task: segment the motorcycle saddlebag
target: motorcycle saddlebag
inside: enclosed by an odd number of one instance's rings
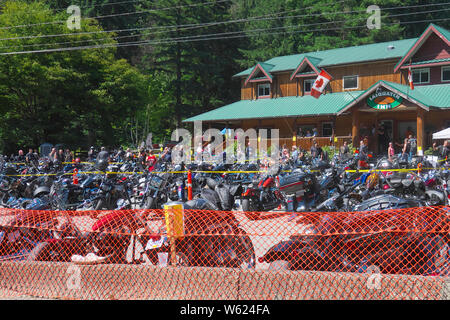
[[[233,203],[233,199],[230,193],[230,191],[228,187],[222,184],[220,184],[216,186],[215,191],[218,196],[222,210],[231,210],[232,208]]]
[[[284,192],[286,194],[294,194],[299,191],[303,189],[304,189],[304,184],[305,174],[303,173],[296,173],[286,176],[280,177],[279,181],[280,183],[280,191]]]
[[[220,199],[218,195],[214,190],[208,189],[203,189],[201,192],[201,198],[203,198],[208,204],[211,208],[213,210],[220,210]]]

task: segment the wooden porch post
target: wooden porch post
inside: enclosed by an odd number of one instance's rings
[[[422,150],[422,153],[424,150],[424,131],[425,111],[421,107],[417,107],[417,150]]]
[[[350,112],[352,112],[352,139],[353,147],[355,148],[359,148],[359,122],[360,124],[359,115],[359,111],[356,109],[354,109]]]

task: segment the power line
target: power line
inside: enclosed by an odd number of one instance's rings
[[[205,2],[200,3],[183,5],[161,8],[130,12],[120,13],[101,16],[83,18],[86,19],[102,19],[116,17],[131,15],[149,13],[161,11],[165,11],[175,9],[179,9],[192,7],[196,7],[206,5],[223,3],[233,1],[231,0],[219,0],[215,1]],[[65,23],[67,20],[58,20],[54,21],[23,25],[18,25],[14,26],[2,27],[0,29],[4,29],[21,28],[33,26],[43,25],[58,24]]]
[[[165,40],[147,41],[141,41],[109,44],[86,46],[72,47],[27,51],[23,51],[0,53],[0,55],[11,55],[35,53],[44,53],[57,52],[81,50],[92,49],[104,49],[116,47],[122,47],[146,45],[164,44],[188,42],[217,40],[228,39],[233,39],[247,37],[260,36],[260,32],[254,35],[248,34],[218,37],[208,37],[192,39],[192,37],[187,37],[183,39],[177,39],[173,38]],[[271,35],[277,34],[294,33],[307,33],[314,32],[333,31],[345,29],[352,29],[365,28],[367,25],[358,25],[360,26],[343,27],[323,29],[293,31],[287,32],[275,32]],[[450,18],[443,18],[441,19],[421,20],[413,21],[390,23],[384,23],[388,25],[405,24],[444,21],[450,20]],[[259,32],[257,29],[251,32]],[[241,34],[249,31],[242,31]]]
[[[255,20],[285,19],[295,17],[305,17],[320,16],[330,14],[348,14],[358,12],[365,12],[365,10],[357,10],[355,11],[327,12],[323,13],[311,14],[306,14],[299,16],[291,16],[279,17],[265,18],[264,16],[247,18],[243,19],[239,19],[228,21],[215,22],[192,24],[177,25],[165,26],[159,26],[123,29],[111,30],[106,30],[86,32],[64,33],[59,34],[43,35],[37,35],[25,36],[9,38],[4,38],[0,39],[0,41],[13,40],[33,39],[40,38],[49,38],[63,36],[75,36],[93,34],[114,33],[132,31],[137,31],[157,29],[170,28],[206,27],[214,25],[228,24],[233,23],[254,21]],[[430,5],[418,5],[414,6],[402,6],[382,9],[385,10],[404,9],[416,7],[422,7]],[[418,12],[410,14],[417,14],[426,13],[428,12]],[[441,5],[446,5],[450,3],[442,3]],[[428,11],[431,12],[441,11],[442,10]]]
[[[257,32],[262,31],[304,27],[315,26],[327,24],[343,23],[361,20],[362,19],[366,19],[366,17],[358,17],[358,18],[347,20],[333,21],[317,23],[299,25],[291,26],[287,26],[268,28],[263,28],[251,30],[237,31],[233,31],[221,33],[201,35],[189,36],[178,39],[193,38],[199,38],[206,36],[229,35],[245,32]],[[5,49],[9,48],[24,47],[49,46],[59,45],[88,42],[104,41],[108,41],[126,38],[137,37],[142,36],[140,33],[135,35],[120,36],[108,38],[91,39],[87,39],[55,43],[40,43],[24,45],[6,46],[0,47]],[[448,9],[431,10],[419,12],[407,13],[399,14],[388,16],[390,18],[401,16],[406,16],[411,15],[422,14],[440,11],[446,11],[450,10],[450,8],[446,8]],[[151,34],[164,33],[168,30],[164,30],[162,31],[149,33]],[[162,40],[168,40],[166,39],[159,39]],[[190,29],[189,27],[184,29]]]

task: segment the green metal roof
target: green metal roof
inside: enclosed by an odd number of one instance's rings
[[[380,81],[386,84],[419,102],[429,107],[446,108],[450,108],[450,84],[432,85],[415,85],[413,90],[410,89],[409,85],[404,85],[388,81]]]
[[[423,95],[428,97],[431,101],[431,106],[439,108],[450,108],[450,83],[448,84],[431,85],[421,86],[415,86],[414,90],[409,92],[417,92]]]
[[[444,58],[440,59],[436,59],[432,60],[420,61],[412,62],[411,65],[412,66],[416,65],[429,64],[444,62],[450,61],[450,58]]]
[[[444,37],[449,41],[450,41],[450,32],[447,30],[432,23],[430,23],[430,24],[422,33],[411,45],[410,47],[401,58],[399,62],[395,65],[394,70],[394,72],[397,72],[399,67],[403,64],[405,60],[408,56],[411,58],[412,49],[415,48],[417,49],[417,45],[419,45],[421,41],[423,41],[425,35],[430,32],[433,28],[439,32]]]
[[[231,120],[271,118],[284,117],[311,116],[334,114],[341,112],[365,94],[381,84],[398,91],[409,98],[422,104],[426,107],[446,108],[450,108],[450,84],[415,86],[414,90],[411,90],[408,85],[404,85],[388,81],[380,80],[368,89],[364,91],[338,92],[322,95],[317,99],[311,96],[306,96],[298,97],[294,96],[269,99],[247,100],[242,100],[184,120],[183,122]]]
[[[306,96],[298,97],[294,96],[269,99],[247,100],[242,100],[219,108],[199,115],[185,120],[182,122],[205,121],[234,120],[247,119],[285,117],[308,116],[334,114],[344,106],[353,100],[354,97],[359,95],[362,91],[352,91],[351,94],[347,92],[329,93],[321,96],[317,99],[311,96]]]
[[[430,24],[435,27],[434,28],[440,32],[449,42],[450,40],[450,31],[445,29],[445,28],[439,26],[434,24]]]
[[[372,61],[388,59],[400,58],[404,56],[418,38],[407,39],[371,44],[341,48],[285,56],[275,57],[266,61],[267,64],[273,65],[270,71],[270,73],[295,70],[299,64],[305,57],[317,59],[321,59],[316,66],[321,67],[343,64],[354,63],[359,63],[367,61]],[[254,67],[251,67],[233,76],[238,77],[248,76],[252,71]]]
[[[360,101],[370,93],[374,91],[377,87],[382,86],[386,88],[397,92],[413,102],[423,105],[424,108],[434,107],[439,108],[450,108],[450,84],[434,85],[415,86],[413,90],[410,89],[409,85],[403,85],[398,83],[382,80],[380,80],[366,90],[359,93],[354,100],[343,106],[337,111],[338,115],[341,114],[352,107],[356,103]]]

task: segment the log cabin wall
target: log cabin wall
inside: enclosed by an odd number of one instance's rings
[[[365,63],[343,66],[324,67],[324,68],[333,78],[327,88],[327,92],[343,92],[343,76],[358,75],[358,88],[354,89],[350,89],[347,91],[358,90],[366,90],[378,81],[383,80],[399,83],[405,83],[401,72],[395,73],[393,72],[397,60],[387,61],[369,63]],[[293,71],[274,73],[273,81],[271,85],[271,94],[273,98],[292,96],[303,96],[303,80],[308,79],[315,79],[315,77],[299,78],[289,79]],[[241,100],[257,99],[257,89],[258,83],[249,83],[245,86],[245,79],[241,79]],[[440,67],[439,69],[439,79],[440,77]]]
[[[428,67],[424,66],[423,69],[431,69],[430,70],[430,81],[427,83],[420,84],[418,83],[414,83],[414,86],[428,85],[441,84],[447,84],[450,82],[448,81],[442,81],[442,67],[447,67],[450,65],[445,65],[441,66],[434,66]],[[407,69],[403,69],[400,71],[401,75],[401,83],[404,84],[408,84],[408,71]],[[417,69],[422,69],[422,68],[423,67],[419,68]]]

